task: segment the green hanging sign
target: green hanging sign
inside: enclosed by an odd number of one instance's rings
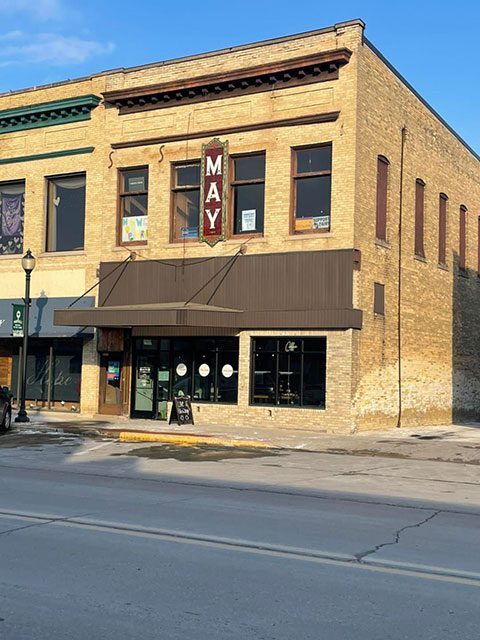
[[[12,337],[24,337],[24,321],[25,309],[24,305],[17,304],[13,304],[12,331]]]

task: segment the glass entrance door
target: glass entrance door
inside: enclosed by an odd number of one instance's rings
[[[141,417],[152,418],[155,414],[157,371],[157,357],[153,354],[137,354],[134,376],[134,386],[132,414],[136,417]]]

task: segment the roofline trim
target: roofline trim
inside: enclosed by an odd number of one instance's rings
[[[379,58],[387,67],[413,94],[450,133],[473,155],[475,159],[480,161],[480,156],[448,123],[410,83],[406,79],[394,66],[373,44],[370,40],[364,36],[363,41]]]
[[[365,29],[365,22],[359,18],[351,20],[340,22],[330,26],[319,29],[302,32],[285,36],[276,37],[245,44],[238,45],[191,55],[172,58],[161,61],[128,67],[119,67],[102,71],[88,75],[52,83],[14,90],[6,91],[0,93],[0,98],[72,84],[89,81],[95,78],[118,73],[132,72],[155,67],[159,67],[191,61],[235,52],[245,50],[254,49],[263,46],[277,44],[294,40],[321,35],[325,33],[334,32],[340,29],[353,26],[358,26]]]

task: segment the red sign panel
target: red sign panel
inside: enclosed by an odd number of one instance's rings
[[[222,143],[217,138],[202,147],[201,180],[201,205],[202,209],[201,220],[201,240],[206,242],[212,246],[224,238],[225,210],[225,190],[227,178],[226,170],[227,166],[227,142]]]

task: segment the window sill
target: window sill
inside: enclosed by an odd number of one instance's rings
[[[416,254],[415,256],[414,254],[414,259],[418,261],[426,264],[427,263],[427,259],[423,256]]]
[[[233,245],[238,245],[256,243],[263,243],[268,242],[267,238],[263,237],[251,237],[247,236],[240,237],[238,236],[230,238],[224,242],[224,244]]]
[[[328,232],[309,233],[303,234],[299,234],[291,235],[286,238],[287,241],[292,241],[307,240],[334,237],[334,233],[330,231]]]
[[[148,245],[146,244],[142,244],[140,245],[125,245],[117,246],[119,245],[113,246],[111,250],[115,252],[121,252],[119,251],[130,252],[136,252],[144,249],[148,249]]]
[[[189,240],[188,242],[184,242],[180,241],[170,242],[163,245],[163,248],[168,249],[183,249],[183,247],[199,247],[203,245],[208,246],[204,243],[200,241],[194,240],[195,241]]]
[[[438,268],[440,269],[448,272],[449,270],[448,265],[442,263],[438,263]]]
[[[43,252],[37,257],[42,258],[61,257],[76,256],[86,256],[86,250],[73,250],[75,251]]]
[[[4,254],[0,255],[0,260],[8,260],[17,259],[21,260],[23,256],[23,250],[22,253],[18,254]]]
[[[377,238],[376,240],[375,238],[375,245],[379,247],[387,249],[391,249],[391,244],[388,242]]]

